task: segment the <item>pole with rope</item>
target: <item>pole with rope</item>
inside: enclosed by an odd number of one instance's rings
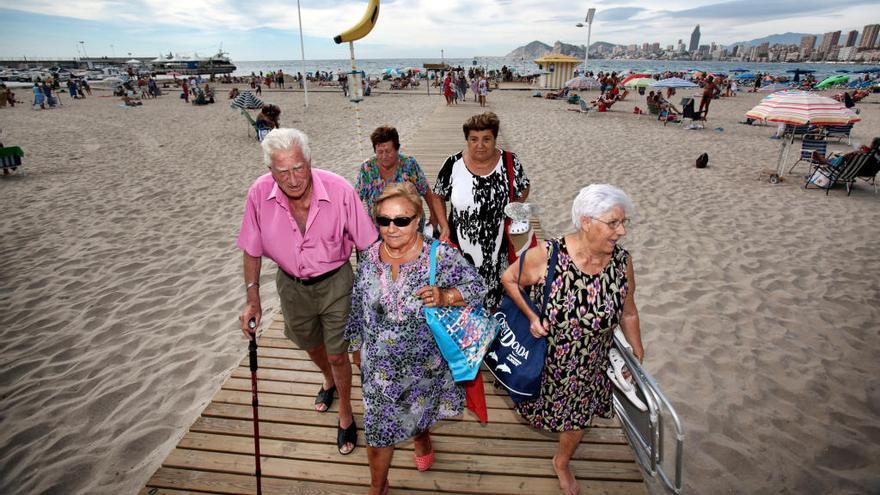
[[[306,76],[304,50],[304,46],[302,25],[301,16],[300,6],[300,2],[301,1],[297,0],[297,5],[299,24],[299,30],[301,46],[301,60],[302,80],[304,91],[304,103],[307,110],[309,105],[308,100],[308,82]]]

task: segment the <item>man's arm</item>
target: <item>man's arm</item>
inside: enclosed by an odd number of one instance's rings
[[[243,333],[250,339],[250,335],[248,325],[249,320],[253,318],[256,322],[255,328],[261,324],[262,311],[260,298],[259,279],[261,268],[262,258],[249,255],[247,252],[243,252],[243,261],[244,281],[246,289],[246,304],[240,315],[240,322]]]

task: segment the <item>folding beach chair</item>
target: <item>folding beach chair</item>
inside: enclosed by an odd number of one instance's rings
[[[245,117],[249,125],[248,128],[248,136],[251,136],[251,130],[253,130],[255,134],[255,138],[260,141],[260,128],[254,119],[246,109],[242,108],[240,110],[241,114]]]
[[[0,147],[0,169],[2,169],[2,174],[6,175],[17,170],[22,164],[21,158],[25,155],[19,146],[14,146],[12,147]]]
[[[855,179],[864,166],[869,162],[874,152],[867,153],[858,153],[854,155],[847,161],[837,167],[832,167],[824,164],[816,167],[805,183],[804,189],[808,189],[812,185],[826,190],[826,195],[828,195],[831,188],[836,184],[844,184],[847,191],[847,197],[851,194],[852,185]]]
[[[831,138],[838,138],[838,142],[841,142],[843,138],[847,138],[847,144],[851,144],[851,132],[853,128],[853,123],[843,125],[833,125],[825,127],[825,137],[830,139]]]
[[[802,137],[808,134],[810,134],[815,130],[812,126],[808,124],[802,125],[794,125],[786,124],[784,134],[788,135],[792,135],[795,137]]]
[[[869,159],[856,174],[856,178],[860,179],[872,185],[876,195],[878,190],[876,180],[878,174],[880,174],[880,151],[875,151],[871,154]]]
[[[824,158],[827,151],[827,142],[824,135],[820,134],[814,134],[810,135],[805,135],[802,142],[802,146],[799,158],[792,166],[789,170],[789,175],[800,162],[805,161],[813,166],[823,162],[817,162],[814,158],[814,152],[816,152]]]

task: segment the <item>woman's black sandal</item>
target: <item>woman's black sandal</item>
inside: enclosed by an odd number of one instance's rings
[[[350,426],[344,429],[338,425],[337,445],[339,453],[342,455],[349,455],[354,451],[357,445],[357,426],[353,418]],[[352,449],[346,453],[341,450],[346,443],[350,443],[352,445]]]
[[[328,412],[334,401],[334,395],[336,391],[336,387],[335,385],[326,390],[322,386],[317,394],[316,393],[314,405],[323,404],[327,407],[322,411],[318,410],[318,412]]]

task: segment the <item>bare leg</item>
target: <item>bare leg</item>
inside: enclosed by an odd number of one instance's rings
[[[353,421],[351,405],[351,392],[352,370],[348,355],[344,352],[340,354],[328,354],[328,359],[332,372],[333,378],[339,394],[339,410],[338,414],[340,427],[344,429],[351,425]],[[347,443],[342,448],[342,452],[349,452],[356,446]]]
[[[371,482],[369,491],[369,495],[381,495],[388,482],[387,477],[394,451],[394,446],[378,448],[367,446],[367,454],[370,470]]]
[[[414,445],[415,455],[421,457],[429,454],[432,450],[432,445],[429,430],[426,430],[415,437],[414,438]]]
[[[326,351],[325,347],[323,344],[307,351],[311,360],[318,366],[322,373],[324,380],[322,386],[324,390],[328,390],[329,388],[333,387],[335,382],[331,366]],[[326,409],[323,404],[316,404],[315,409],[322,412]]]
[[[576,495],[580,492],[580,487],[576,479],[570,469],[569,462],[581,441],[584,435],[584,430],[573,430],[560,433],[559,446],[557,452],[553,459],[554,470],[559,478],[561,492],[565,495]]]

